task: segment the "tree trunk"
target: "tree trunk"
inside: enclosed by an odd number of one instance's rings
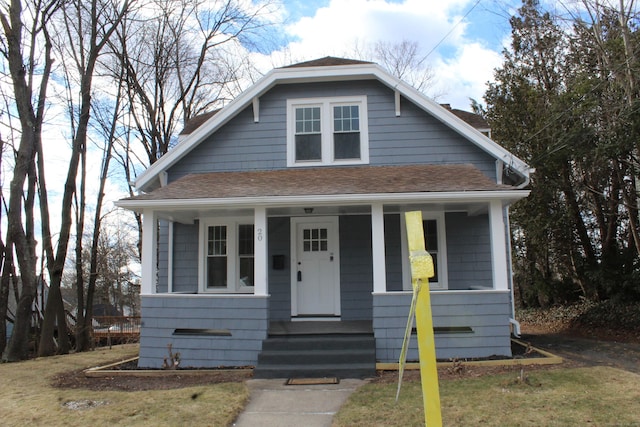
[[[8,303],[10,291],[11,273],[13,270],[13,260],[12,255],[13,247],[11,243],[7,241],[7,245],[0,241],[2,252],[2,273],[0,277],[0,320],[2,324],[0,328],[0,355],[2,354],[7,344],[7,333],[6,322],[8,307]]]

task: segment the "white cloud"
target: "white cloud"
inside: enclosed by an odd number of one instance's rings
[[[486,83],[493,80],[493,71],[502,64],[503,59],[501,54],[486,48],[478,43],[463,44],[451,58],[441,59],[434,67],[443,94],[439,101],[449,103],[455,108],[469,110],[470,98],[482,103],[482,98],[487,88]]]
[[[435,1],[413,0],[398,1],[384,0],[331,0],[327,6],[318,8],[313,16],[305,16],[284,28],[291,41],[285,48],[271,53],[269,57],[254,55],[260,69],[265,72],[274,67],[327,56],[353,57],[356,49],[382,41],[393,44],[406,40],[418,42],[423,56],[429,53],[428,62],[432,68],[434,76],[434,87],[428,91],[431,96],[439,95],[437,101],[452,104],[454,108],[469,109],[469,97],[481,101],[488,80],[492,79],[493,69],[501,63],[500,53],[490,50],[477,40],[473,40],[466,33],[468,22],[461,17],[473,6],[472,0],[449,0]]]
[[[305,58],[335,54],[340,51],[349,52],[355,47],[356,43],[373,43],[377,41],[398,42],[406,39],[419,41],[425,50],[430,49],[438,43],[442,37],[450,31],[459,19],[453,12],[457,10],[461,2],[430,2],[411,0],[397,3],[381,0],[332,0],[329,5],[318,9],[313,17],[305,17],[285,28],[293,41],[289,46],[293,56]],[[448,39],[447,43],[454,43],[462,34],[465,25],[458,25]]]

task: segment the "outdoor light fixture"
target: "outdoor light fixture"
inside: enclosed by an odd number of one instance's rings
[[[313,213],[314,209],[315,208],[304,208],[304,212],[307,214],[309,214]]]

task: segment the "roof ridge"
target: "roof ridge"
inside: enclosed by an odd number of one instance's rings
[[[347,58],[343,58],[330,56],[326,56],[324,57],[315,59],[301,62],[281,67],[279,68],[298,68],[307,67],[330,66],[353,65],[374,64],[374,62],[360,60]]]

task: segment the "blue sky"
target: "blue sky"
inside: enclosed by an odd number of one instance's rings
[[[426,93],[442,103],[450,103],[454,108],[469,109],[469,97],[481,102],[486,88],[486,82],[492,79],[494,69],[502,64],[502,51],[510,36],[509,16],[521,3],[516,0],[280,0],[284,9],[285,22],[283,32],[287,42],[264,61],[267,68],[326,56],[354,57],[356,46],[361,48],[379,41],[395,43],[405,40],[418,42],[422,55],[428,55],[428,62],[434,75],[433,83]]]

